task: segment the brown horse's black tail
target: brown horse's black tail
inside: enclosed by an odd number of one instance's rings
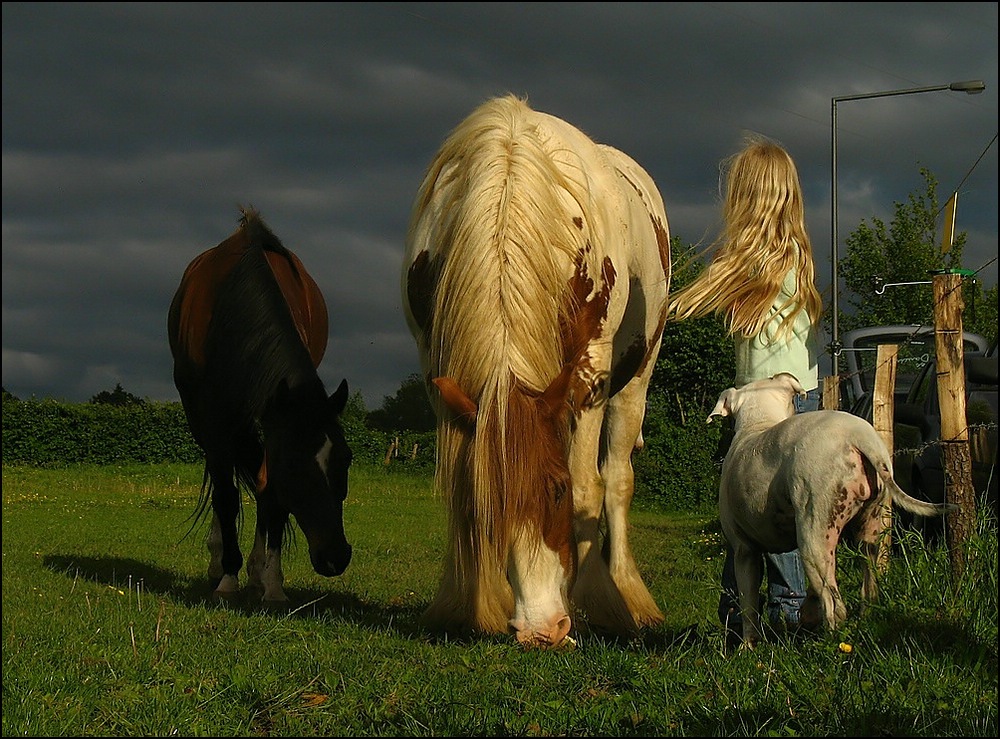
[[[238,445],[239,451],[233,467],[234,483],[239,494],[238,499],[239,506],[237,521],[238,528],[242,528],[243,516],[243,499],[245,494],[256,498],[256,480],[263,456],[263,447],[257,432],[252,428],[243,434],[244,443]],[[196,508],[188,518],[191,525],[185,537],[191,534],[200,522],[210,517],[212,510],[212,497],[213,483],[207,463],[203,471],[203,478]]]

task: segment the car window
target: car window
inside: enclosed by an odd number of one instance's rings
[[[925,394],[927,399],[926,404],[929,416],[940,417],[940,409],[938,391],[937,374],[933,371],[927,372],[926,392]]]
[[[873,388],[878,346],[884,344],[896,344],[898,348],[897,359],[897,386],[908,388],[926,363],[934,357],[936,352],[935,339],[933,331],[923,333],[887,333],[858,337],[853,340],[851,348],[844,350],[854,354],[861,379],[863,392]],[[968,337],[964,343],[964,352],[969,353],[976,353],[984,350]]]
[[[936,375],[934,370],[935,362],[929,362],[924,367],[916,382],[911,389],[910,398],[910,402],[916,403],[922,405],[926,402],[928,395],[936,385]]]
[[[875,336],[859,339],[854,346],[860,371],[860,377],[863,391],[873,390],[878,347],[881,344],[898,344],[896,386],[900,391],[909,388],[913,380],[924,364],[932,357],[935,350],[933,335],[926,337],[918,337],[908,340],[907,336]]]
[[[878,346],[884,344],[897,346],[897,364],[895,382],[896,402],[903,402],[926,362],[934,359],[936,351],[934,327],[930,325],[894,325],[861,327],[844,333],[842,349],[845,371],[840,373],[839,384],[843,407],[851,408],[858,404],[863,396],[873,390]],[[965,332],[964,348],[966,353],[982,353],[990,347],[985,338],[977,334]]]
[[[997,416],[997,391],[995,386],[979,386],[969,382],[967,377],[966,382],[966,410],[969,424],[995,423]],[[941,414],[937,390],[936,362],[930,361],[922,368],[907,397],[907,402],[917,404],[926,408],[928,413],[935,416]]]

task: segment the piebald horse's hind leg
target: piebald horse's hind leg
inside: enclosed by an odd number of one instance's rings
[[[231,468],[227,471],[214,464],[210,469],[212,480],[212,497],[213,519],[207,545],[210,553],[209,576],[215,584],[214,597],[230,597],[239,591],[239,572],[243,564],[243,557],[239,545],[237,527],[237,521],[239,510],[239,492],[235,486]]]
[[[570,469],[573,483],[574,525],[577,540],[578,568],[571,595],[574,605],[585,617],[586,624],[593,630],[609,632],[618,636],[632,637],[638,633],[638,625],[611,575],[607,561],[603,558],[599,538],[600,521],[605,495],[605,484],[597,466],[604,407],[585,409],[579,416],[570,451]]]
[[[662,622],[664,617],[642,579],[634,559],[628,537],[628,516],[634,493],[634,472],[631,459],[633,449],[641,446],[641,431],[645,410],[645,381],[636,377],[609,401],[604,424],[605,456],[601,470],[605,483],[604,507],[607,520],[607,529],[604,548],[612,577],[638,626],[652,626]]]
[[[262,590],[262,600],[266,603],[281,603],[289,600],[283,590],[283,573],[281,559],[281,551],[284,532],[288,519],[288,513],[276,510],[267,492],[258,495],[257,518],[254,543],[248,562],[249,585]]]

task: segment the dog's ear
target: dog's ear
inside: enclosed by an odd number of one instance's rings
[[[772,379],[778,380],[784,383],[792,392],[800,397],[805,397],[807,393],[795,376],[789,373],[782,372],[775,375]]]
[[[707,418],[706,423],[711,423],[715,417],[722,417],[729,416],[733,409],[732,403],[735,397],[737,392],[736,388],[731,387],[721,393],[715,406]]]

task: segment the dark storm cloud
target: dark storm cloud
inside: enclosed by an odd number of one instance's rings
[[[787,145],[800,166],[821,286],[829,295],[831,97],[983,79],[988,87],[982,95],[941,92],[846,102],[838,106],[838,209],[841,240],[865,218],[892,219],[893,204],[922,189],[921,166],[933,172],[943,196],[960,187],[958,227],[969,234],[964,266],[980,269],[984,285],[997,283],[997,4],[993,3],[336,3],[311,4],[169,3],[91,4],[3,3],[3,386],[17,395],[84,400],[120,382],[128,392],[155,399],[175,399],[165,328],[167,306],[187,261],[233,232],[240,204],[254,204],[285,244],[298,253],[326,293],[331,315],[330,344],[320,372],[331,390],[344,376],[373,409],[417,368],[416,354],[399,307],[399,268],[409,207],[425,166],[449,130],[480,101],[510,91],[630,154],[650,171],[663,193],[674,234],[690,244],[710,240],[718,224],[718,161],[738,148],[747,130],[769,135]]]

